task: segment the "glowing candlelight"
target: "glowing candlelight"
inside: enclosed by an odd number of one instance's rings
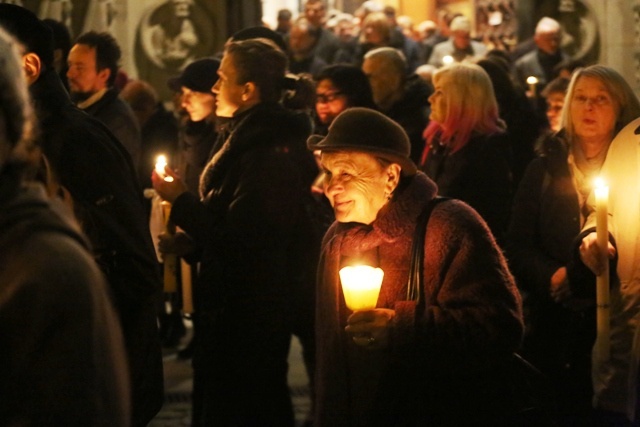
[[[445,66],[446,65],[452,64],[454,61],[454,60],[453,56],[449,55],[447,55],[442,58],[442,61]]]
[[[345,301],[348,308],[354,311],[375,309],[384,274],[383,269],[362,265],[358,266],[348,266],[341,269],[339,273],[342,285]]]
[[[538,84],[539,80],[534,76],[529,76],[526,80],[527,84],[529,85],[529,89],[532,95],[532,97],[536,97],[537,96],[536,89],[536,85]]]
[[[597,331],[596,350],[601,360],[608,360],[610,352],[610,306],[609,273],[608,250],[608,195],[609,189],[601,178],[596,178],[594,191],[596,200],[596,227],[597,243],[604,268],[602,273],[597,276],[596,292],[597,306]]]
[[[167,165],[167,159],[165,155],[159,155],[156,159],[155,170],[158,175],[162,177],[165,181],[169,182],[173,182],[173,177],[169,176],[167,176],[165,172],[165,168]]]

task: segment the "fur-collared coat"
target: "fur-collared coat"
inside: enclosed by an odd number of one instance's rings
[[[436,185],[420,171],[403,189],[398,189],[392,201],[382,208],[372,225],[334,223],[324,238],[318,276],[317,299],[317,349],[316,426],[422,425],[461,421],[470,416],[477,420],[490,419],[507,404],[509,391],[496,382],[502,380],[494,368],[502,364],[520,344],[523,327],[520,297],[501,253],[483,220],[467,204],[452,200],[437,204],[428,223],[425,244],[424,283],[425,307],[419,307],[413,302],[405,302],[412,241],[417,218],[425,206],[436,194]],[[346,308],[337,271],[352,257],[379,264],[385,273],[377,307],[395,309],[390,346],[386,349],[374,350],[358,347],[344,331],[350,310]],[[484,375],[490,370],[494,375]]]

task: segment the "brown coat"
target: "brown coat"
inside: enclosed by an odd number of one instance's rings
[[[523,328],[520,297],[504,259],[484,221],[467,205],[459,201],[450,201],[437,205],[428,224],[425,243],[424,288],[426,304],[425,309],[405,300],[412,238],[418,216],[427,202],[436,196],[436,184],[419,172],[379,213],[372,225],[334,223],[324,238],[318,278],[317,303],[317,426],[406,425],[410,422],[422,425],[433,417],[437,407],[447,419],[452,412],[480,407],[473,405],[484,391],[456,387],[471,378],[479,379],[487,369],[507,359],[520,343]],[[395,309],[390,348],[383,350],[370,350],[357,347],[344,331],[347,317],[352,313],[345,306],[338,275],[339,268],[352,256],[379,264],[385,273],[377,307]]]

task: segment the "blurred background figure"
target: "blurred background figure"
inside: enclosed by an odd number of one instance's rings
[[[318,42],[318,32],[310,24],[306,18],[302,17],[295,20],[291,28],[288,39],[289,53],[289,71],[294,74],[307,73],[314,76],[323,68],[328,64],[320,57],[316,53],[316,46]]]
[[[292,14],[291,10],[287,9],[280,9],[277,13],[277,24],[274,30],[278,33],[283,37],[288,35],[292,25]]]
[[[147,82],[140,80],[130,80],[120,93],[121,98],[129,104],[137,120],[141,130],[141,158],[138,176],[142,189],[151,188],[150,176],[158,155],[163,154],[174,160],[178,143],[178,122],[172,111],[167,110],[159,99],[156,90]]]
[[[585,293],[583,289],[589,282],[583,283],[568,275],[568,266],[574,263],[575,240],[587,220],[588,211],[587,202],[595,178],[599,176],[610,144],[617,132],[634,118],[640,116],[640,105],[630,87],[616,71],[605,66],[595,65],[576,72],[569,86],[561,122],[561,130],[547,135],[540,143],[537,157],[529,166],[516,194],[507,240],[506,252],[517,283],[524,297],[526,328],[522,353],[551,380],[559,426],[624,425],[594,423],[591,355],[596,331],[595,306],[593,287]],[[596,381],[597,397],[615,393],[616,406],[625,394],[622,390],[605,392],[601,383]],[[557,83],[560,91],[565,82],[553,81],[546,89]],[[616,375],[625,375],[623,370],[615,369]],[[630,347],[630,341],[619,345]]]
[[[407,73],[407,65],[403,54],[399,50],[389,47],[383,47],[366,52],[362,69],[369,80],[377,109],[402,126],[409,137],[411,146],[411,152],[410,157],[418,163],[424,148],[424,140],[422,134],[428,122],[430,112],[428,99],[432,92],[432,87],[414,73]]]
[[[561,119],[563,111],[563,107],[565,102],[565,97],[570,81],[567,77],[557,77],[548,84],[542,92],[541,94],[544,98],[547,106],[546,115],[549,126],[549,130],[552,132],[558,132],[561,128]]]
[[[439,43],[435,45],[427,63],[435,66],[439,68],[445,65],[446,57],[450,57],[455,62],[461,62],[467,60],[479,59],[486,53],[487,49],[484,44],[471,39],[471,22],[466,16],[457,16],[452,20],[449,28],[450,32],[450,36],[448,40]]]
[[[426,144],[421,163],[422,170],[437,184],[440,195],[459,199],[467,203],[477,211],[488,224],[493,234],[501,245],[508,225],[512,196],[511,145],[503,123],[499,116],[497,103],[490,78],[479,65],[467,63],[455,63],[437,70],[433,75],[434,93],[429,99],[431,106],[430,122],[425,131]]]
[[[316,33],[317,42],[315,48],[315,55],[324,60],[326,64],[331,64],[335,62],[337,53],[340,48],[340,44],[336,35],[330,30],[326,28],[326,8],[324,0],[306,0],[304,4],[303,11],[304,16],[312,27]]]
[[[0,334],[3,344],[0,348],[0,416],[4,425],[130,426],[130,384],[121,328],[112,305],[108,287],[90,252],[89,244],[72,215],[69,193],[47,194],[42,184],[31,181],[34,169],[40,164],[42,151],[32,140],[37,127],[16,41],[0,28],[0,174],[0,243],[3,249],[0,255]]]

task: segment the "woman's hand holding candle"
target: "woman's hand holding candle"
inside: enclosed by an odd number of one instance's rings
[[[377,308],[375,309],[355,312],[348,318],[345,330],[352,338],[357,345],[373,348],[383,348],[388,346],[392,324],[392,320],[395,315],[395,311],[390,309]]]
[[[597,240],[597,236],[595,232],[592,232],[585,236],[582,241],[579,249],[582,262],[596,275],[601,275],[605,267],[602,262],[602,258]],[[608,241],[608,258],[613,259],[616,253],[614,246]]]
[[[157,170],[153,170],[151,179],[153,187],[160,197],[166,201],[173,204],[174,201],[183,193],[187,191],[187,188],[178,175],[169,167],[165,166],[164,169],[164,175],[159,174]],[[169,177],[173,179],[168,180]]]

